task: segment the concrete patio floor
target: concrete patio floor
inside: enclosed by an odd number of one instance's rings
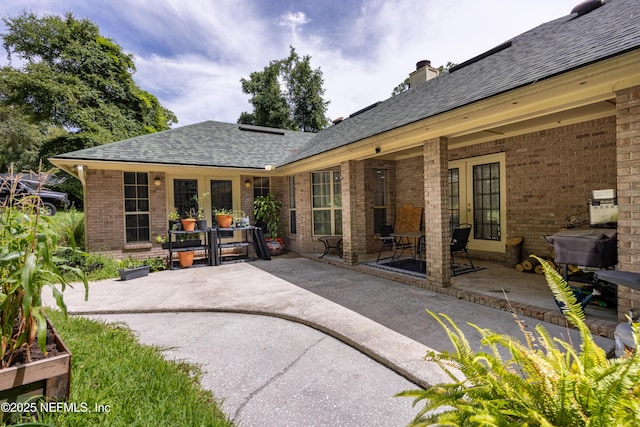
[[[358,266],[349,266],[335,254],[329,254],[322,258],[316,253],[300,255],[309,259],[361,272],[429,290],[441,294],[482,305],[508,311],[534,319],[565,326],[566,322],[555,301],[543,275],[526,272],[521,272],[498,263],[479,260],[473,260],[475,266],[484,268],[482,270],[451,277],[451,287],[444,288],[429,285],[425,279],[372,267],[366,264],[376,259],[377,254],[365,255]],[[613,339],[613,332],[618,322],[616,309],[600,307],[595,305],[589,305],[585,308],[586,322],[593,334]],[[298,256],[293,253],[288,256]]]

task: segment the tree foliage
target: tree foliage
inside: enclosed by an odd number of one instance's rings
[[[31,131],[21,138],[29,138],[29,147],[38,146],[38,157],[42,158],[63,152],[98,145],[139,135],[169,129],[177,120],[173,113],[161,105],[156,97],[138,87],[132,77],[135,67],[132,55],[123,52],[121,47],[112,40],[101,35],[97,26],[87,19],[77,19],[69,12],[62,17],[54,15],[39,16],[26,12],[16,17],[3,19],[8,31],[1,37],[11,63],[0,70],[0,108],[10,114],[14,121],[28,124]],[[11,147],[20,143],[11,129],[2,128],[0,156],[15,157]],[[41,135],[32,139],[34,129]]]
[[[393,89],[391,96],[395,96],[409,89],[410,89],[410,78],[408,77]],[[440,75],[448,73],[450,69],[458,65],[450,61],[444,66],[442,65],[437,68],[438,72],[438,75]]]
[[[325,101],[323,97],[325,90],[323,86],[324,81],[320,68],[312,69],[310,63],[310,56],[306,55],[301,58],[296,52],[292,46],[288,58],[272,61],[261,71],[252,72],[248,79],[241,78],[242,89],[244,93],[251,96],[249,101],[253,106],[253,113],[243,112],[238,119],[238,123],[256,125],[309,132],[316,132],[327,126],[330,121],[326,116],[326,112],[329,101]]]

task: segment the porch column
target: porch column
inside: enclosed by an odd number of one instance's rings
[[[618,224],[618,268],[623,271],[640,272],[640,218],[640,86],[629,88],[616,92],[616,136],[617,184],[617,198],[619,211]],[[618,318],[621,322],[626,320],[625,316],[631,308],[640,308],[640,292],[624,286],[618,286]]]
[[[618,227],[618,265],[620,270],[635,272],[640,272],[640,230],[640,91],[639,86],[617,92],[616,106],[617,110],[616,124],[617,142],[617,197],[619,210]]]
[[[442,137],[428,140],[424,144],[424,210],[426,241],[426,261],[427,281],[433,286],[447,287],[451,285],[450,280],[451,275],[450,264],[450,246],[451,234],[449,218],[448,145],[448,140]]]
[[[341,184],[342,202],[342,221],[343,243],[343,261],[350,265],[354,265],[359,262],[358,253],[364,252],[366,245],[366,230],[365,193],[365,173],[363,161],[346,161],[341,164],[341,174],[342,180]]]

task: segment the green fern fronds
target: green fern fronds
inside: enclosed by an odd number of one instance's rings
[[[607,360],[605,351],[597,345],[584,321],[584,313],[570,288],[560,275],[543,260],[538,258],[543,266],[547,282],[556,299],[564,304],[563,311],[568,322],[578,329],[582,341],[578,350],[569,342],[552,337],[542,325],[537,325],[532,332],[514,315],[525,338],[524,344],[512,337],[473,325],[482,338],[482,345],[487,347],[488,351],[474,352],[464,334],[447,315],[427,311],[446,330],[455,350],[451,353],[429,353],[426,358],[435,362],[450,375],[451,382],[435,385],[425,390],[408,390],[397,395],[414,398],[414,405],[424,405],[410,425],[415,426],[441,425],[448,426],[633,426],[640,417],[640,352],[635,352],[622,358]],[[634,328],[636,344],[640,336],[639,328]],[[509,358],[504,358],[505,348]]]

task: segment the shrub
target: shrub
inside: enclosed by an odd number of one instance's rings
[[[556,298],[564,304],[563,311],[568,322],[579,330],[582,342],[578,351],[571,343],[550,336],[542,325],[535,326],[535,334],[527,330],[521,321],[516,319],[525,337],[524,344],[508,336],[474,326],[482,336],[482,343],[490,348],[490,352],[474,352],[463,333],[447,315],[429,312],[446,331],[455,349],[455,353],[428,353],[427,359],[438,363],[450,376],[452,383],[438,384],[425,390],[403,391],[399,396],[414,397],[414,404],[424,401],[425,405],[411,424],[415,426],[437,425],[494,426],[634,426],[640,418],[640,352],[636,351],[616,359],[607,359],[605,351],[597,345],[584,321],[584,314],[567,283],[544,260],[538,259],[542,263],[548,284]],[[499,354],[499,347],[506,349],[510,357],[506,360]],[[636,346],[640,335],[638,325],[634,326]]]

